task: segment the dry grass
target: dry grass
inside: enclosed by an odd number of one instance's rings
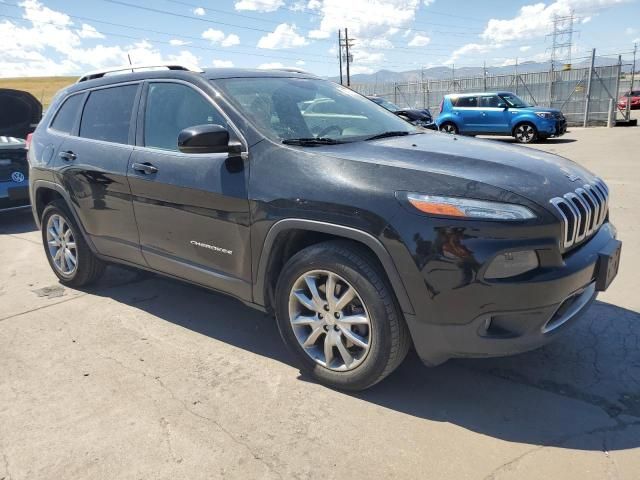
[[[78,77],[27,77],[23,78],[0,78],[0,88],[7,88],[25,91],[29,92],[37,98],[43,104],[43,108],[47,108],[56,92],[61,89],[75,82]]]

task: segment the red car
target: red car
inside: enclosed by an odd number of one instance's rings
[[[618,105],[620,109],[625,109],[627,106],[627,101],[631,100],[630,109],[640,109],[640,90],[633,90],[626,93],[621,97],[620,97]]]

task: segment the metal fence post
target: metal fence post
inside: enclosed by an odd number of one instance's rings
[[[609,100],[608,112],[607,123],[607,128],[611,128],[614,126],[615,122],[614,117],[615,119],[614,101],[611,97]]]
[[[595,55],[596,49],[595,51],[595,47],[592,52],[588,77],[587,89],[585,103],[585,109],[583,123],[583,127],[587,127],[588,123],[589,112],[590,106],[590,100],[592,84],[592,79],[595,61]]]

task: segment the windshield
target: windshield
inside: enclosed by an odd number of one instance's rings
[[[523,108],[531,106],[516,95],[514,94],[501,94],[500,97],[506,102],[509,107],[514,108]]]
[[[359,141],[388,132],[400,132],[401,134],[420,133],[417,129],[403,120],[353,91],[329,81],[314,79],[274,77],[261,77],[257,78],[233,78],[215,80],[215,85],[220,88],[227,98],[261,133],[275,141],[284,141],[296,139],[321,139],[333,141],[337,143]]]

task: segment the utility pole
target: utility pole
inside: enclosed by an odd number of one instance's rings
[[[347,85],[349,88],[350,84],[350,60],[351,62],[349,50],[350,44],[348,34],[348,30],[349,29],[345,28],[345,39],[346,59],[346,63],[347,81]]]
[[[339,52],[340,60],[341,82],[342,85],[342,66],[343,60],[346,64],[346,68],[347,86],[350,86],[350,65],[353,60],[353,56],[350,52],[350,48],[353,47],[354,39],[349,39],[348,34],[348,30],[346,27],[344,30],[344,37],[343,39],[339,30]],[[345,56],[342,55],[343,47],[345,50]]]
[[[338,49],[339,47],[338,54],[339,61],[340,79],[340,84],[343,85],[343,80],[342,59],[342,43],[341,30],[339,30],[338,33]]]
[[[590,107],[592,84],[592,79],[594,70],[595,62],[595,55],[596,49],[594,48],[591,55],[590,68],[587,80],[587,88],[585,102],[585,108],[583,122],[583,127],[587,127],[588,123],[589,111]]]
[[[487,90],[487,78],[486,61],[483,61],[483,91],[486,92]]]

